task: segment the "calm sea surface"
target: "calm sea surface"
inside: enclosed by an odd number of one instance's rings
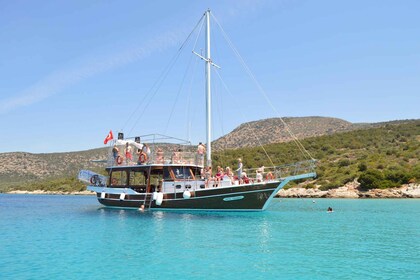
[[[296,199],[276,199],[267,212],[254,213],[173,212],[125,210],[101,208],[93,196],[57,196],[0,194],[0,279],[258,279],[420,279],[420,200],[344,200],[316,199],[314,204],[312,200]],[[333,213],[325,212],[329,205],[335,209]]]

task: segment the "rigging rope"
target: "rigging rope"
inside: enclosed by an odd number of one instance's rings
[[[271,158],[268,154],[266,150],[262,144],[256,133],[254,133],[254,135],[265,154],[269,160],[272,166],[275,167],[275,166]],[[229,94],[233,97],[233,95],[220,75],[218,71],[215,71],[217,75],[221,81],[223,85],[228,93]],[[245,119],[245,117],[244,113],[240,110],[240,114],[241,113],[243,118]],[[249,123],[249,122],[246,123],[250,128],[252,131],[252,128]]]
[[[124,125],[123,129],[126,127],[135,114],[140,108],[142,104],[144,104],[147,98],[151,95],[149,101],[145,105],[142,111],[132,126],[128,134],[131,134],[137,124],[142,117],[154,97],[163,83],[170,71],[173,67],[178,59],[180,55],[182,50],[192,35],[200,24],[201,23],[203,25],[205,15],[203,15],[197,23],[193,29],[181,45],[177,52],[174,56],[170,61],[160,76],[153,85],[143,98],[138,104],[135,110],[131,114]]]
[[[259,91],[263,96],[266,101],[272,109],[279,117],[285,128],[289,134],[292,138],[296,145],[304,156],[305,157],[309,156],[310,160],[315,160],[312,156],[305,148],[295,135],[292,132],[289,127],[280,115],[278,111],[269,99],[267,95],[261,85],[255,77],[250,69],[247,65],[245,61],[239,53],[226,33],[212,13],[211,15],[221,31],[223,36],[234,53],[237,57],[244,68],[246,72],[256,85]]]
[[[168,120],[165,127],[164,132],[165,135],[167,131],[167,130],[169,126],[170,121],[175,110],[176,105],[179,98],[179,96],[182,90],[184,82],[186,78],[187,74],[188,71],[186,70],[183,76],[180,87],[179,88],[174,102],[169,115]],[[188,63],[187,70],[190,66],[193,58],[194,57],[190,56],[190,59]]]
[[[188,141],[191,141],[190,137],[191,127],[191,119],[192,121],[191,112],[191,100],[192,92],[193,82],[195,79],[195,73],[196,75],[197,71],[195,71],[198,64],[198,61],[196,61],[195,65],[194,63],[193,69],[192,71],[193,75],[191,78],[189,88],[188,90],[187,103],[186,117],[187,121],[187,129]]]
[[[169,126],[170,121],[175,110],[176,104],[179,98],[181,91],[183,87],[184,82],[186,78],[187,74],[192,62],[193,56],[190,56],[190,59],[186,68],[180,87],[178,91],[170,113],[164,130],[164,134],[166,134]],[[200,19],[200,20],[198,24],[196,26],[193,31],[194,31],[201,21],[200,29],[199,30],[194,44],[193,49],[195,48],[198,40],[198,38],[201,33],[202,28],[204,24],[204,20],[202,20],[204,16]],[[191,32],[189,37],[193,34]],[[179,49],[179,50],[180,51],[182,48]]]

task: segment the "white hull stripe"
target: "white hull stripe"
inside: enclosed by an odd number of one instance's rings
[[[252,193],[258,192],[262,192],[273,191],[277,189],[275,188],[269,188],[271,189],[257,190],[243,192],[239,192],[231,193],[221,194],[206,196],[196,197],[192,197],[188,199],[183,198],[171,199],[163,199],[163,201],[171,201],[190,200],[205,199],[209,198],[218,197],[235,195],[233,198],[237,197],[238,195]],[[126,201],[135,202],[133,201],[143,202],[144,200],[145,199],[138,200],[130,199],[126,200],[122,200],[118,198],[105,198],[102,200],[115,201]]]
[[[240,192],[230,193],[213,195],[196,197],[192,197],[188,200],[195,199],[202,199],[215,197],[228,196],[233,196],[231,195],[237,196],[243,194],[253,193],[257,192],[261,192],[272,191],[276,189],[277,188],[269,188],[271,189],[257,190],[248,191]],[[165,199],[162,201],[171,201],[182,200],[186,200],[183,198],[178,198],[176,199]]]

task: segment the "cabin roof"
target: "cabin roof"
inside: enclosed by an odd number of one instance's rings
[[[199,169],[204,168],[203,166],[192,164],[146,164],[144,165],[119,165],[107,167],[106,170],[108,171],[115,170],[113,171],[132,170],[139,170],[137,171],[152,169],[162,169],[166,167],[179,168],[190,168]]]

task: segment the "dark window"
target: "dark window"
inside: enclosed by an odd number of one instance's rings
[[[174,170],[173,171],[176,179],[192,179],[191,173],[190,172],[190,168],[184,167],[176,167],[172,169]]]
[[[145,185],[147,179],[144,173],[145,172],[131,171],[130,176],[130,185]]]
[[[118,186],[127,185],[127,172],[125,171],[113,171],[111,174],[111,185]]]
[[[172,179],[170,175],[170,170],[168,168],[164,168],[163,177],[165,181],[172,181]]]

